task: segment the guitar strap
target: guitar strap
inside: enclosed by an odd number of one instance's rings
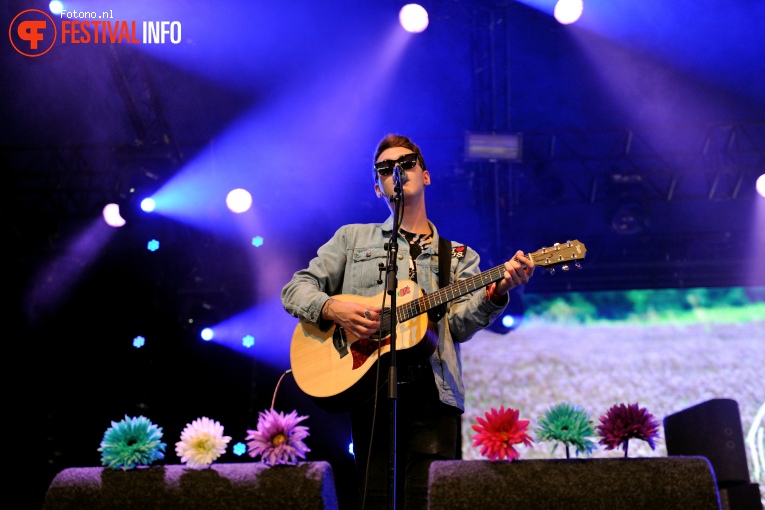
[[[437,252],[439,263],[439,287],[442,288],[450,284],[450,273],[452,249],[451,246],[451,241],[441,236],[439,236],[438,252]],[[446,303],[432,309],[428,312],[429,318],[432,322],[437,322],[446,314]]]
[[[438,255],[439,261],[439,287],[446,287],[450,282],[448,276],[450,272],[451,260],[451,241],[450,241],[443,237],[439,237]],[[447,275],[447,279],[443,277]]]

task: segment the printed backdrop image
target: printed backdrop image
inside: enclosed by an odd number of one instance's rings
[[[465,383],[467,392],[466,412],[463,416],[463,459],[481,459],[480,450],[471,444],[477,417],[502,406],[519,410],[519,419],[530,420],[528,432],[534,438],[539,419],[552,405],[564,402],[579,406],[590,413],[595,430],[610,407],[619,404],[637,404],[661,423],[666,416],[712,399],[733,399],[738,403],[752,482],[763,484],[763,435],[765,428],[765,386],[762,375],[765,364],[765,345],[761,336],[765,330],[765,288],[729,289],[652,290],[578,293],[543,296],[527,294],[524,299],[527,304],[526,315],[518,328],[504,335],[485,330],[463,345]],[[566,458],[565,445],[535,441],[532,447],[517,445],[521,459]],[[628,457],[658,457],[667,455],[663,424],[653,451],[645,440],[630,440]],[[591,439],[598,445],[591,457],[622,457],[623,450],[606,450],[597,435]]]

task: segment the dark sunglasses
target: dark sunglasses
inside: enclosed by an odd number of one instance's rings
[[[412,153],[410,154],[406,154],[395,160],[385,160],[374,164],[374,168],[381,178],[383,177],[391,175],[396,165],[399,165],[402,170],[410,170],[416,166],[418,161],[418,157],[416,153]]]

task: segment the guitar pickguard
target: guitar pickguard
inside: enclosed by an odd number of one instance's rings
[[[368,339],[358,340],[351,345],[351,350],[353,357],[353,364],[352,369],[355,370],[363,366],[372,354],[377,351],[378,347],[381,348],[390,345],[390,336],[387,336],[382,342],[372,341]]]

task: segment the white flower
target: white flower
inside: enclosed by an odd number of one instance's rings
[[[228,442],[232,440],[230,436],[223,436],[223,427],[219,422],[203,417],[187,425],[181,435],[181,441],[176,443],[176,453],[187,466],[193,468],[203,468],[209,465],[225,452]]]

